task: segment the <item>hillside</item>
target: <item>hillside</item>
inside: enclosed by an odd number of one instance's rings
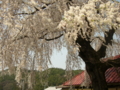
[[[39,77],[40,74],[45,75],[43,74],[47,71],[45,71],[41,73],[40,73],[37,71],[35,71],[36,75],[36,81],[35,79],[36,83],[35,81],[36,84],[33,90],[42,90],[47,87],[50,86],[55,86],[60,85],[66,81],[65,72],[65,70],[58,68],[50,68],[49,71],[50,71],[48,75],[43,77],[42,80],[43,78],[43,82],[41,85],[41,79]],[[8,76],[10,75],[4,75],[6,76],[1,76],[0,79],[0,90],[20,90],[17,85],[15,79],[14,81],[15,76],[14,75]],[[73,75],[76,75],[80,73],[82,71],[80,70],[73,70]],[[48,83],[43,83],[46,81]]]
[[[49,86],[56,86],[61,84],[66,81],[65,72],[65,70],[58,68],[51,68],[51,70],[48,81],[50,82],[48,82]],[[82,71],[80,70],[74,70],[73,73],[73,75],[76,75],[80,73]]]

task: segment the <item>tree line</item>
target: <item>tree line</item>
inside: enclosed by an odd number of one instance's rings
[[[47,84],[45,85],[46,84],[43,85],[40,81],[39,72],[37,71],[35,71],[36,75],[35,73],[36,76],[35,77],[36,81],[35,79],[36,82],[34,83],[36,83],[32,90],[44,90],[44,88],[46,88],[50,86],[57,86],[62,84],[67,80],[65,76],[65,70],[58,68],[51,68],[50,67],[49,72],[50,70],[49,75],[47,79]],[[5,75],[0,76],[0,90],[22,90],[22,89],[18,87],[17,82],[15,80],[15,75],[14,74],[10,75],[7,74]],[[73,70],[73,76],[78,74],[83,70]],[[28,89],[27,84],[26,82],[24,89],[25,90],[30,90],[32,89]],[[46,71],[41,72],[43,73]]]

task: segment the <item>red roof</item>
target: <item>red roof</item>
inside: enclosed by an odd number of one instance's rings
[[[84,73],[85,75],[84,70],[83,72],[79,74],[72,78],[72,80],[70,80],[64,83],[63,85],[79,85],[83,83],[84,81]]]
[[[114,68],[110,68],[106,71],[105,75],[107,83],[120,83],[120,67],[118,68],[116,68],[112,67]]]
[[[114,67],[110,68],[105,72],[106,80],[108,84],[115,83],[120,83],[120,66],[119,68],[115,68]],[[85,78],[85,71],[83,71],[83,72],[79,74],[72,78],[72,80],[66,81],[63,85],[67,86],[68,85],[72,85],[77,86],[75,85],[80,85],[84,82]]]

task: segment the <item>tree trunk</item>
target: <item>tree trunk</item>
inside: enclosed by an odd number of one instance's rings
[[[93,90],[108,90],[107,83],[106,84],[105,74],[106,68],[103,66],[101,66],[97,64],[93,64],[89,62],[89,64],[87,61],[86,65],[86,69],[90,77],[92,84]]]
[[[106,42],[104,46],[104,43],[98,51],[96,51],[94,50],[91,45],[91,42],[88,37],[88,40],[83,39],[79,34],[78,37],[76,41],[76,44],[77,42],[80,46],[79,51],[80,49],[79,55],[83,60],[86,64],[86,69],[90,77],[92,84],[93,90],[108,90],[108,89],[105,77],[105,71],[112,66],[106,63],[103,63],[99,60],[102,58],[106,56],[106,52],[107,48],[105,45],[112,44],[112,41],[115,30],[114,29],[110,30],[109,33],[108,31],[106,36],[105,34],[105,40]],[[116,63],[115,67],[117,65]],[[88,23],[89,25],[89,22]]]

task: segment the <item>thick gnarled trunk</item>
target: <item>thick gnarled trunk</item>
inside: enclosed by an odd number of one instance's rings
[[[115,30],[113,28],[108,32],[105,33],[108,35],[105,35],[105,41],[106,41],[101,47],[98,51],[96,51],[92,48],[91,43],[91,41],[89,40],[83,39],[79,34],[77,39],[76,42],[77,43],[82,47],[78,48],[80,49],[79,56],[82,58],[86,65],[86,69],[90,77],[93,88],[93,90],[108,90],[108,89],[105,77],[105,71],[109,68],[111,67],[111,63],[115,65],[115,66],[119,66],[120,64],[115,63],[111,62],[109,62],[110,64],[106,63],[102,63],[105,61],[107,60],[102,60],[103,62],[102,61],[101,63],[101,59],[106,56],[106,52],[107,48],[105,45],[112,44],[112,41]],[[88,23],[89,25],[89,22]]]
[[[106,68],[100,67],[99,65],[95,65],[90,63],[86,63],[86,69],[90,77],[92,84],[93,90],[108,90],[107,83],[106,84],[105,74]]]

